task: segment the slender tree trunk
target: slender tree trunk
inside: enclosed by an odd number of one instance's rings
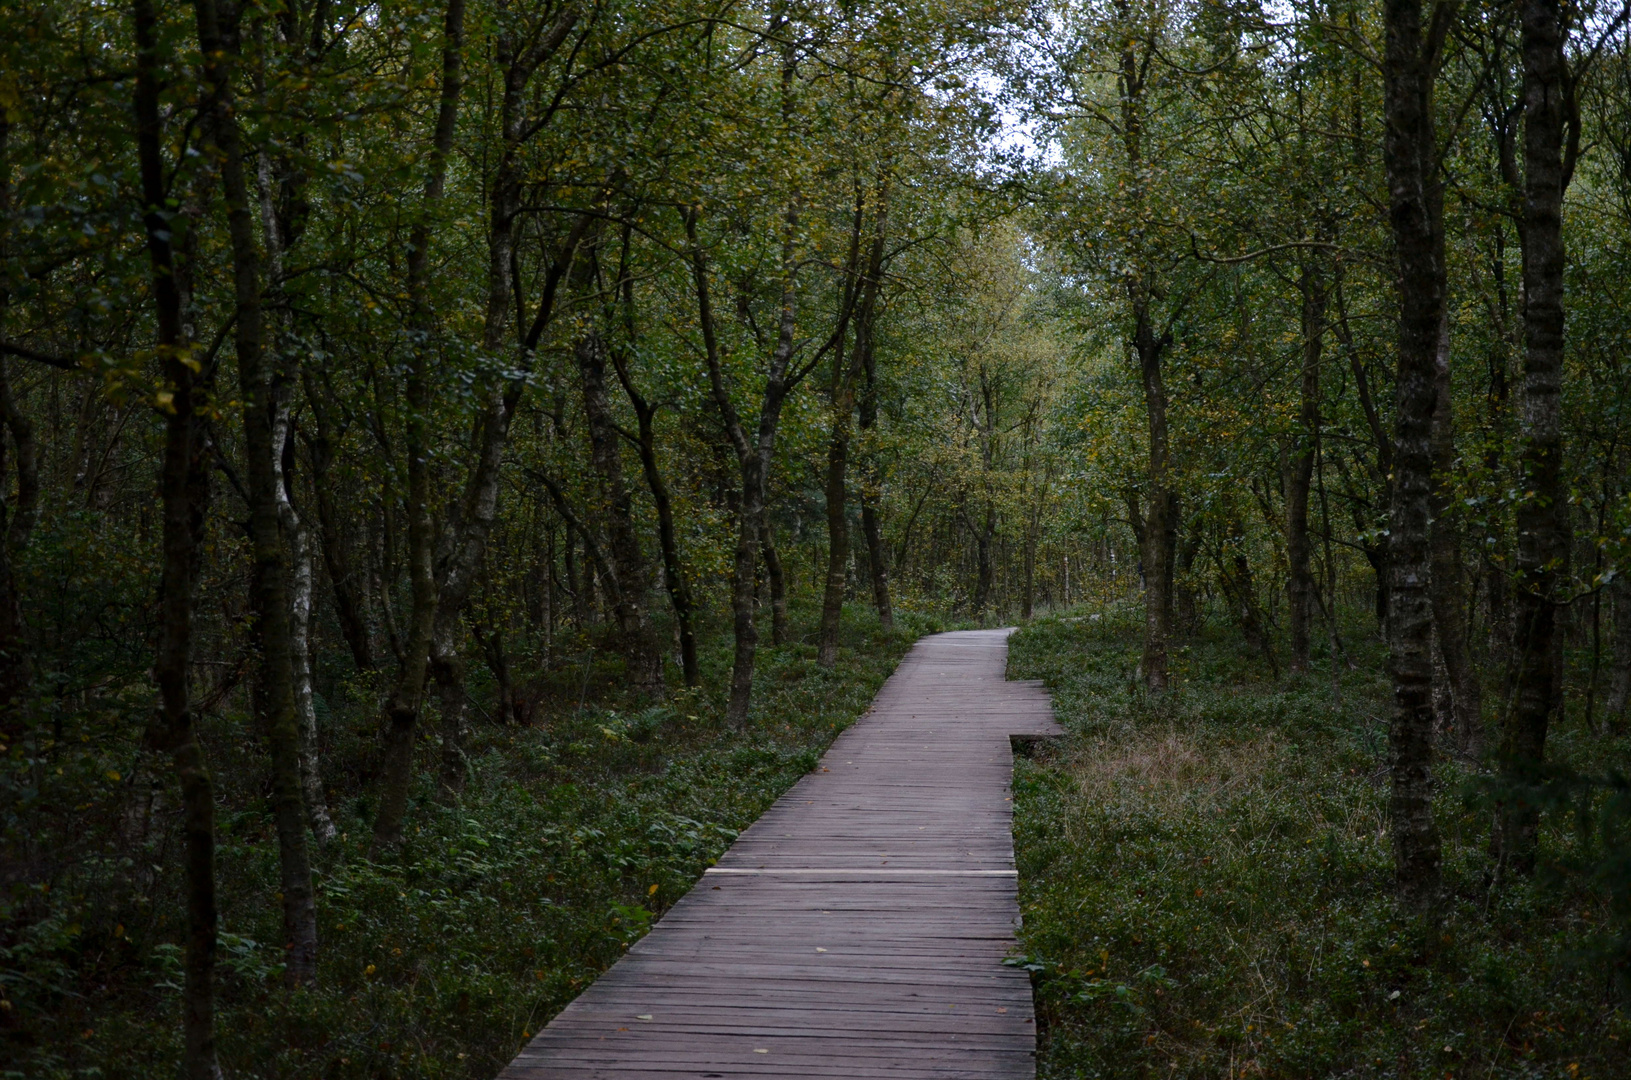
[[[293,702],[298,730],[298,761],[302,798],[308,826],[319,845],[325,845],[337,833],[327,811],[320,771],[311,653],[310,628],[313,604],[313,557],[310,531],[293,502],[296,447],[290,401],[295,371],[270,372],[268,378],[273,413],[271,449],[279,526],[287,546],[289,645]],[[269,295],[282,298],[286,236],[276,208],[276,188],[270,156],[263,152],[258,157],[260,210]],[[268,321],[275,355],[286,356],[287,316],[274,311]],[[300,364],[286,357],[284,363]]]
[[[883,539],[880,517],[875,505],[874,497],[868,489],[863,488],[861,494],[862,526],[868,552],[868,560],[874,606],[879,618],[881,628],[887,633],[894,630],[894,620],[890,584],[889,551]]]
[[[694,605],[678,546],[671,495],[662,474],[657,457],[654,424],[657,409],[636,390],[626,365],[615,352],[613,357],[617,373],[637,416],[639,427],[637,444],[644,474],[658,517],[658,529],[664,569],[664,582],[676,620],[684,682],[687,687],[699,686],[697,646],[694,624]]]
[[[647,610],[651,578],[633,517],[633,503],[624,480],[620,443],[606,396],[606,349],[599,334],[592,331],[580,338],[574,352],[582,378],[588,434],[591,447],[591,463],[601,485],[610,563],[615,576],[612,590],[613,612],[623,639],[626,673],[630,687],[640,694],[659,695],[663,692],[662,656]]]
[[[9,360],[0,357],[0,470],[0,732],[13,737],[20,732],[26,698],[33,680],[33,666],[23,618],[23,606],[15,568],[17,557],[26,549],[36,518],[39,486],[36,444],[33,425],[18,404],[9,380]],[[6,448],[3,441],[9,433],[17,472],[17,497],[14,503],[7,499],[9,484]],[[4,169],[3,144],[0,140],[0,170]],[[0,287],[0,316],[5,308],[3,291]]]
[[[819,636],[818,663],[829,670],[836,664],[840,618],[846,591],[850,549],[846,494],[850,415],[853,410],[853,396],[845,380],[835,379],[825,487],[825,510],[828,540],[828,551]]]
[[[0,356],[0,449],[0,733],[13,743],[23,730],[24,702],[33,680],[33,665],[23,617],[23,608],[16,573],[16,559],[27,546],[36,518],[39,486],[36,444],[33,425],[19,405],[10,382],[9,360]],[[12,213],[11,176],[8,150],[10,123],[0,109],[0,266],[5,264]],[[9,502],[8,456],[4,440],[8,432],[15,455],[18,494],[15,503]],[[10,298],[6,285],[0,281],[0,328],[4,323]]]
[[[847,265],[847,280],[842,297],[829,389],[830,423],[827,470],[824,491],[828,542],[827,563],[819,631],[818,664],[829,669],[835,665],[842,608],[847,591],[851,548],[846,502],[850,448],[856,400],[856,385],[865,362],[862,350],[871,348],[871,340],[863,341],[858,327],[856,346],[847,364],[845,346],[857,301],[864,293],[868,304],[877,302],[874,267],[860,268],[865,204],[864,196],[858,195],[853,218]],[[871,255],[881,258],[874,243]],[[860,313],[863,321],[870,318],[870,312]],[[881,241],[881,211],[877,237]]]
[[[1170,486],[1170,468],[1166,412],[1167,400],[1161,361],[1169,339],[1155,336],[1147,311],[1140,305],[1136,316],[1135,345],[1139,360],[1147,414],[1148,450],[1147,507],[1145,512],[1141,556],[1145,571],[1145,637],[1141,668],[1146,689],[1153,693],[1164,693],[1169,685],[1168,658],[1173,606],[1173,570],[1177,523],[1177,496]]]
[[[1429,510],[1432,519],[1430,542],[1431,601],[1437,657],[1449,698],[1449,714],[1438,708],[1440,727],[1447,729],[1457,753],[1468,760],[1477,760],[1482,754],[1483,740],[1481,687],[1469,653],[1467,636],[1467,607],[1462,561],[1460,519],[1452,487],[1455,450],[1449,357],[1448,320],[1442,325],[1435,363],[1435,403],[1431,432],[1434,477]]]
[[[186,908],[183,1001],[183,1074],[187,1080],[220,1080],[214,1025],[214,974],[218,921],[215,873],[214,788],[202,747],[198,741],[189,684],[197,580],[209,498],[208,446],[200,409],[207,406],[209,387],[196,375],[183,323],[184,301],[173,258],[171,213],[177,205],[167,197],[162,149],[165,137],[159,102],[164,79],[157,50],[157,16],[151,0],[133,0],[133,21],[138,56],[134,100],[143,200],[143,220],[152,278],[158,354],[171,407],[166,413],[160,484],[163,521],[158,637],[153,666],[160,700],[151,740],[171,755],[181,792]]]
[[[239,57],[238,27],[222,21],[216,0],[196,0],[197,31],[211,103],[206,124],[226,200],[235,292],[235,339],[243,419],[252,560],[251,590],[261,671],[257,684],[257,709],[270,748],[272,801],[280,849],[280,886],[283,899],[286,977],[294,985],[315,978],[317,949],[315,906],[300,769],[300,734],[296,712],[287,566],[278,514],[277,448],[273,445],[272,379],[265,346],[261,286],[261,262],[232,85],[232,67]]]
[[[290,565],[290,589],[289,593],[291,653],[294,696],[299,729],[299,759],[301,786],[309,826],[319,845],[326,845],[337,832],[328,812],[321,775],[319,743],[311,658],[310,626],[313,606],[314,564],[310,531],[292,502],[295,443],[292,423],[286,404],[279,407],[273,442],[279,446],[279,511],[284,534],[288,542]]]
[[[1605,724],[1612,733],[1619,734],[1625,729],[1628,710],[1631,705],[1631,577],[1622,574],[1617,576],[1611,586],[1613,628],[1611,665],[1604,705]]]
[[[789,370],[795,346],[796,242],[798,223],[796,204],[786,210],[782,262],[782,287],[778,333],[760,406],[759,424],[751,441],[738,416],[725,381],[712,311],[707,260],[697,238],[696,213],[686,213],[686,227],[712,394],[740,463],[741,490],[732,584],[733,631],[735,644],[727,721],[743,727],[749,718],[758,635],[755,623],[755,578],[764,525],[764,503],[767,477],[782,406],[794,385],[789,379]]]
[[[975,529],[976,553],[976,578],[973,602],[973,613],[976,619],[983,620],[991,601],[994,579],[994,570],[992,553],[995,531],[995,508],[988,504],[984,518]]]
[[[310,371],[304,367],[301,372],[317,433],[306,438],[312,473],[311,489],[316,512],[320,547],[328,576],[337,620],[358,672],[372,672],[377,666],[373,635],[367,616],[366,569],[354,564],[335,501],[333,466],[336,450],[337,434],[322,402],[323,391]]]
[[[408,360],[404,446],[407,458],[407,499],[411,613],[398,671],[386,703],[384,760],[380,782],[380,806],[374,824],[373,851],[376,855],[399,843],[413,779],[414,748],[437,611],[438,589],[434,564],[436,537],[431,515],[431,487],[428,415],[431,405],[430,370],[437,360],[430,339],[435,321],[427,294],[431,220],[442,200],[462,87],[465,0],[448,0],[445,14],[440,99],[419,220],[411,230],[407,265],[410,323],[417,340]]]
[[[1500,769],[1505,779],[1519,785],[1535,782],[1543,765],[1548,726],[1562,710],[1560,602],[1567,585],[1568,509],[1562,466],[1563,440],[1561,417],[1564,332],[1564,250],[1561,215],[1566,182],[1563,157],[1566,81],[1563,25],[1560,0],[1525,0],[1521,6],[1525,101],[1523,268],[1525,348],[1520,435],[1521,488],[1525,493],[1517,506],[1517,572],[1513,650],[1514,688],[1500,747]],[[1502,873],[1532,874],[1537,856],[1538,810],[1523,794],[1515,794],[1503,804],[1498,822],[1497,851]]]
[[[559,47],[577,21],[576,10],[569,8],[520,51],[508,29],[497,35],[495,56],[505,76],[500,122],[504,148],[490,190],[488,299],[483,338],[483,349],[492,356],[516,346],[518,375],[494,382],[485,389],[485,410],[478,425],[476,456],[457,513],[451,516],[438,545],[436,596],[427,672],[438,688],[441,719],[440,791],[444,799],[454,799],[463,791],[467,770],[464,746],[467,707],[463,611],[476,580],[497,510],[504,450],[540,337],[550,321],[558,285],[574,261],[589,218],[581,215],[568,237],[565,248],[548,266],[534,322],[512,346],[514,230],[521,204],[518,157],[526,126],[525,91],[538,66]]]
[[[1510,381],[1508,376],[1509,358],[1512,341],[1504,225],[1496,229],[1491,270],[1498,297],[1492,311],[1495,337],[1489,357],[1489,382],[1486,401],[1486,422],[1484,467],[1490,477],[1502,475],[1502,447],[1510,445],[1509,416]],[[1483,552],[1484,582],[1488,615],[1487,658],[1491,670],[1504,673],[1510,670],[1512,623],[1509,598],[1511,582],[1506,557],[1510,556],[1509,539],[1498,521],[1492,529],[1497,543]]]
[[[1023,577],[1022,618],[1029,622],[1033,615],[1035,592],[1036,533],[1037,526],[1033,515],[1032,521],[1028,522],[1023,542]]]
[[[875,455],[867,444],[868,435],[876,426],[878,403],[876,329],[884,259],[891,186],[886,180],[880,191],[879,203],[856,322],[855,354],[861,371],[861,386],[858,398],[858,428],[863,458],[862,479],[859,492],[863,532],[868,554],[868,565],[874,604],[882,628],[886,633],[893,631],[894,623],[889,578],[889,551],[882,538],[881,522],[876,503],[881,485],[881,478]]]
[[[761,535],[761,551],[765,566],[769,589],[772,620],[772,644],[778,646],[786,644],[791,636],[789,621],[785,569],[774,540],[774,530],[767,521]]]
[[[1295,675],[1309,671],[1311,630],[1316,599],[1308,527],[1309,507],[1315,454],[1320,424],[1321,394],[1320,374],[1327,287],[1316,269],[1304,265],[1298,283],[1301,296],[1302,362],[1299,417],[1299,432],[1286,474],[1286,506],[1290,648],[1289,671]]]
[[[1398,269],[1400,312],[1391,502],[1386,557],[1389,586],[1388,636],[1394,700],[1389,732],[1391,777],[1390,818],[1398,893],[1407,904],[1426,911],[1439,895],[1440,842],[1432,814],[1432,625],[1430,597],[1429,506],[1432,488],[1431,426],[1435,403],[1435,363],[1445,304],[1442,210],[1432,100],[1439,54],[1451,10],[1444,2],[1435,6],[1430,28],[1422,26],[1421,0],[1387,0],[1385,7],[1384,101],[1387,120],[1384,150]]]

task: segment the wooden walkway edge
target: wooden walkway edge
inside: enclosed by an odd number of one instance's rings
[[[501,1075],[501,1080],[715,1077],[974,1078],[997,1080],[1034,1077],[1035,1030],[1028,973],[1005,964],[1019,919],[1011,834],[1011,734],[1057,734],[1048,696],[1039,683],[1004,681],[1008,630],[951,632],[921,639],[881,689],[870,712],[838,738],[816,768],[765,813],[643,939],[540,1032]]]

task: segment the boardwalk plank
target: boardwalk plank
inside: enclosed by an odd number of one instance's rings
[[[1005,682],[1006,631],[940,634],[920,641],[881,690],[868,714],[836,740],[819,764],[740,837],[714,868],[621,960],[557,1016],[506,1069],[501,1080],[788,1076],[858,1080],[1019,1080],[1034,1077],[1034,1019],[1027,973],[1003,964],[1019,921],[1011,837],[1011,734],[1056,734],[1050,702],[1039,682]]]

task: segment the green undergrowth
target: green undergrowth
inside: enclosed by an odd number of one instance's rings
[[[1033,973],[1039,1020],[1039,1072],[1042,1077],[1631,1077],[1631,1020],[1612,954],[1616,905],[1591,872],[1595,841],[1559,814],[1546,821],[1541,872],[1501,891],[1488,888],[1489,818],[1474,777],[1449,761],[1439,762],[1438,820],[1444,836],[1446,898],[1429,919],[1409,918],[1392,901],[1385,779],[1385,678],[1380,647],[1360,628],[1347,635],[1350,658],[1335,689],[1322,659],[1308,678],[1270,679],[1233,633],[1204,631],[1173,654],[1174,693],[1155,703],[1136,690],[1139,631],[1131,613],[1108,612],[1034,624],[1012,638],[1009,677],[1046,679],[1068,736],[1058,747],[1016,767],[1016,844],[1024,921],[1020,962]],[[1553,736],[1553,756],[1580,764],[1627,760],[1624,740],[1595,739],[1566,723]]]
[[[812,765],[833,737],[861,714],[906,647],[937,623],[907,614],[888,635],[864,612],[847,621],[837,669],[819,668],[814,645],[801,641],[760,652],[754,722],[739,732],[722,723],[729,641],[708,650],[704,692],[677,692],[660,706],[622,705],[613,696],[576,704],[588,674],[570,674],[573,699],[528,726],[476,725],[468,790],[455,807],[434,798],[435,743],[426,735],[406,844],[379,864],[366,859],[371,785],[359,782],[332,795],[341,836],[319,856],[321,968],[316,988],[291,992],[282,987],[276,841],[264,800],[219,820],[222,923],[218,1025],[223,1068],[231,1078],[487,1078],[496,1074],[534,1033],[647,930],[736,836]],[[11,896],[7,905],[0,1077],[148,1078],[178,1075],[180,943],[175,850],[155,851],[156,869],[116,847],[76,862],[49,897]],[[255,746],[211,745],[212,763],[224,784],[239,770],[256,770]],[[367,714],[340,704],[324,724],[367,746]],[[118,773],[99,758],[91,772]]]

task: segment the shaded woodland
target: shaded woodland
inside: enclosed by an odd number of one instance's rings
[[[19,1076],[487,1076],[620,952],[860,709],[903,647],[932,628],[1136,612],[1141,648],[1120,689],[1155,711],[1184,700],[1183,650],[1221,633],[1264,686],[1323,687],[1341,713],[1346,679],[1386,678],[1377,760],[1399,917],[1429,920],[1446,895],[1500,896],[1557,877],[1590,884],[1602,1008],[1616,1010],[1631,943],[1625,724],[1631,707],[1630,418],[1631,56],[1624,2],[1355,2],[663,3],[13,0],[0,14],[0,1035]],[[1440,818],[1471,804],[1488,861],[1445,874]]]

